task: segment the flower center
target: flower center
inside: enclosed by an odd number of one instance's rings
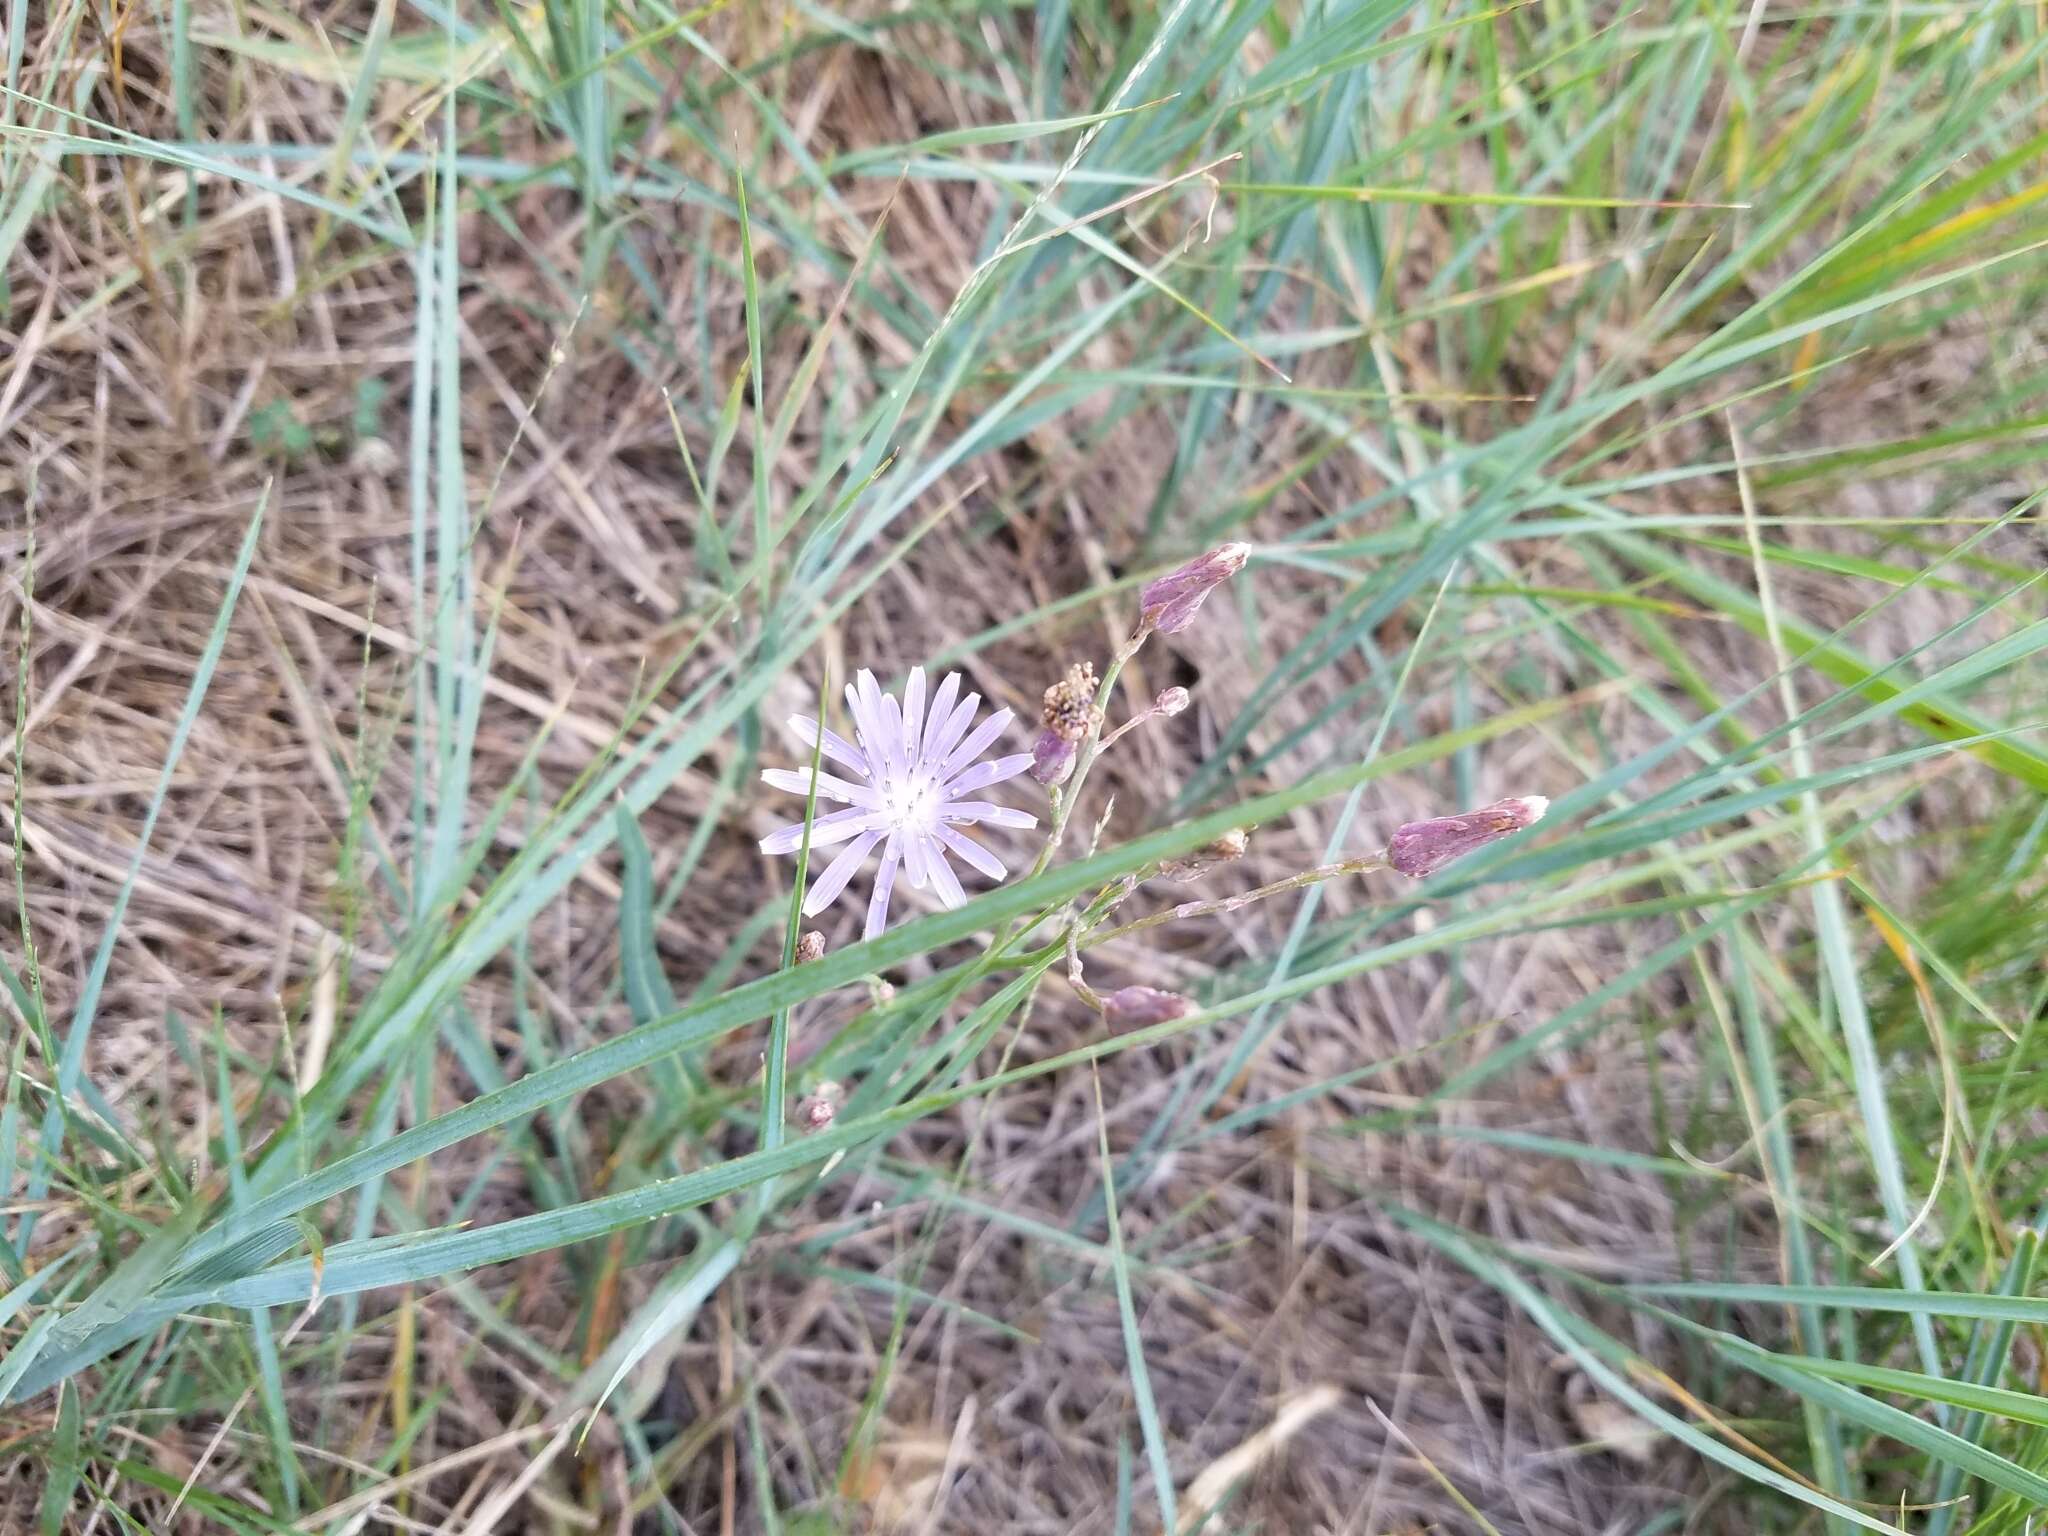
[[[881,787],[882,808],[891,821],[900,826],[927,830],[935,823],[939,800],[937,784],[927,774],[914,772],[900,775],[890,775]]]

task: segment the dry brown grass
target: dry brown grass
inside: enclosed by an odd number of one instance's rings
[[[407,264],[258,191],[206,185],[194,233],[178,234],[179,179],[160,165],[67,159],[65,196],[17,252],[0,424],[10,461],[0,555],[18,573],[35,507],[24,884],[52,1012],[61,1017],[85,973],[257,486],[277,482],[245,604],[147,855],[112,967],[88,1070],[129,1123],[197,1161],[220,1112],[165,1028],[167,1009],[203,1037],[216,1008],[237,1051],[274,1060],[355,903],[369,912],[354,964],[372,973],[388,958],[387,900],[335,882],[353,774],[375,771],[371,825],[402,862],[412,783],[408,684],[416,662],[402,445],[411,313]],[[1339,1131],[1345,1118],[1412,1102],[1489,1042],[1578,999],[1650,947],[1646,936],[1566,930],[1385,970],[1302,1001],[1226,1102],[1259,1102],[1482,1023],[1474,1040],[1174,1157],[1124,1202],[1124,1239],[1150,1261],[1139,1299],[1150,1369],[1183,1485],[1323,1382],[1343,1396],[1255,1470],[1229,1519],[1280,1532],[1471,1530],[1438,1475],[1510,1533],[1627,1531],[1696,1480],[1684,1457],[1641,1453],[1521,1313],[1389,1223],[1378,1196],[1605,1278],[1676,1274],[1687,1220],[1658,1179],[1431,1137]],[[676,329],[707,316],[712,352],[636,370],[613,342],[614,307],[645,296],[615,285],[568,336],[540,257],[573,271],[584,230],[576,196],[527,191],[505,207],[521,238],[476,213],[463,223],[464,435],[474,507],[511,451],[475,557],[504,606],[474,775],[479,802],[508,781],[542,723],[560,714],[540,775],[558,789],[602,750],[700,590],[689,493],[658,386],[723,389],[745,353],[736,273],[696,270],[698,209],[640,206]],[[754,1381],[784,1501],[826,1489],[889,1335],[892,1299],[775,1261],[802,1241],[838,1270],[915,1277],[934,1189],[970,1153],[969,1193],[1010,1214],[1065,1230],[1099,1193],[1093,1084],[1076,1074],[1036,1082],[898,1137],[895,1187],[860,1180],[823,1197],[698,1320],[656,1404],[697,1448],[663,1492],[696,1532],[757,1528],[735,1382]],[[1109,1530],[1120,1435],[1136,1437],[1115,1301],[1101,1264],[960,1209],[936,1222],[919,1284],[1023,1332],[1008,1338],[958,1309],[913,1308],[877,1440],[843,1490],[878,1522],[909,1531]],[[309,1379],[292,1407],[317,1505],[391,1440],[393,1340],[419,1341],[414,1393],[449,1393],[407,1462],[418,1473],[373,1506],[435,1530],[627,1529],[624,1458],[607,1428],[508,1496],[544,1444],[551,1385],[442,1290],[369,1297],[341,1392]],[[1119,569],[1134,553],[1126,511],[1146,505],[1172,451],[1169,419],[1142,413],[1082,453],[1055,427],[933,490],[967,500],[832,638],[822,664],[898,670]],[[1684,1100],[1694,1069],[1685,1035],[1663,1033],[1653,1055],[1621,1028],[1597,1048],[1547,1051],[1454,1117],[1657,1152],[1653,1099]],[[1196,691],[1189,715],[1141,730],[1104,767],[1116,834],[1153,817],[1256,683],[1221,618],[1142,658],[1125,701],[1177,682]],[[936,77],[848,49],[803,62],[785,97],[814,151],[904,139],[985,111]],[[624,1008],[597,1009],[616,968],[614,872],[597,866],[530,933],[531,1000],[567,1048],[624,1027]],[[782,810],[741,794],[658,939],[678,990],[698,981],[781,878],[750,841]],[[241,60],[206,68],[208,128],[219,139],[321,142],[333,136],[345,90]],[[991,207],[973,189],[911,182],[893,207],[887,247],[935,313],[969,270]],[[1092,980],[1180,985],[1279,946],[1291,909],[1273,903],[1094,956]],[[976,688],[1023,713],[1069,658],[1103,655],[1124,619],[1112,602],[1058,632],[1002,641],[963,662]],[[585,1351],[590,1264],[551,1254],[477,1278],[529,1334],[569,1356]],[[388,435],[281,463],[249,447],[251,411],[284,400],[317,427],[338,427],[361,379],[389,382]],[[1220,1063],[1232,1041],[1196,1037],[1104,1067],[1111,1146],[1130,1146],[1192,1060]],[[159,35],[138,23],[93,107],[137,132],[170,135]],[[1329,817],[1308,810],[1261,835],[1223,890],[1316,863]],[[708,804],[721,761],[701,762],[644,821],[660,881]],[[1333,461],[1269,514],[1268,534],[1374,488],[1366,470]],[[1315,621],[1322,585],[1260,574],[1261,625],[1274,650]],[[137,1459],[177,1474],[194,1467],[217,1422],[131,1425]],[[510,1063],[520,1059],[509,969],[494,969],[463,998]],[[1091,1017],[1049,991],[1014,1048],[1035,1057],[1086,1039]],[[1489,790],[1555,789],[1564,761],[1540,739],[1491,759]],[[651,1089],[627,1081],[586,1102],[577,1168],[600,1179],[606,1129]],[[461,1148],[398,1180],[430,1220],[477,1166]],[[891,189],[861,181],[818,227],[856,251]],[[833,368],[903,362],[899,338],[853,313]],[[1441,784],[1405,781],[1372,802],[1376,828],[1443,802]],[[254,1411],[214,1449],[202,1485],[234,1490]],[[1701,651],[1751,675],[1758,655],[1721,626],[1699,625]],[[532,1208],[522,1172],[503,1168],[478,1219]],[[806,420],[773,483],[784,498],[819,447]],[[396,133],[421,97],[394,86],[374,104],[379,128]],[[410,1116],[447,1109],[472,1090],[451,1068]],[[1762,1226],[1738,1231],[1741,1261],[1773,1270]],[[1332,748],[1320,734],[1270,771],[1280,781]],[[835,295],[797,267],[797,302],[821,313]],[[0,1441],[48,1421],[47,1401],[7,1416]],[[739,14],[712,29],[735,52],[762,19]],[[1275,706],[1271,734],[1307,717],[1322,694]],[[18,1473],[0,1511],[22,1521],[33,1474]],[[789,378],[798,328],[786,327],[767,372]],[[1331,913],[1374,900],[1364,884],[1330,889]],[[768,714],[802,704],[811,679],[791,676]],[[1818,619],[1837,598],[1819,585],[1791,594]],[[659,1276],[628,1270],[614,1317]],[[1527,550],[1531,582],[1557,575],[1554,551]],[[1631,1338],[1653,1358],[1672,1346],[1637,1320]],[[21,592],[0,589],[0,623],[15,633]],[[844,909],[824,925],[835,948],[858,926]],[[260,1128],[282,1114],[277,1102],[237,1106]],[[1442,726],[1449,703],[1424,699],[1420,724]]]

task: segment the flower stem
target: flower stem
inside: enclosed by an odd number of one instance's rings
[[[1319,866],[1230,897],[1183,903],[1111,929],[1087,935],[1084,942],[1089,947],[1171,922],[1198,917],[1224,914],[1269,897],[1329,880],[1388,867],[1386,852],[1382,850],[1347,861]]]
[[[1094,698],[1090,726],[1079,746],[1074,771],[1055,805],[1047,841],[1028,878],[1044,874],[1060,846],[1087,775],[1104,745],[1100,738],[1101,724],[1113,689],[1122,668],[1142,644],[1146,635],[1142,630],[1123,646],[1108,665]]]

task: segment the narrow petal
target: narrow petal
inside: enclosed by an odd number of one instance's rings
[[[955,709],[961,683],[960,673],[949,673],[940,683],[927,708],[925,728],[920,739],[918,760],[920,764],[937,761],[935,748]]]
[[[875,807],[879,802],[875,792],[866,786],[853,784],[821,771],[818,776],[818,793],[820,798],[846,804]],[[812,771],[808,767],[800,769],[769,769],[762,772],[762,779],[772,786],[795,794],[808,796]]]
[[[906,687],[902,705],[904,761],[906,766],[917,763],[920,759],[920,745],[925,723],[926,676],[922,667],[912,669]]]
[[[892,734],[888,728],[883,709],[883,695],[873,671],[864,667],[857,673],[856,684],[868,730],[874,735],[875,750],[880,752],[882,761],[892,761],[890,750]]]
[[[946,721],[935,739],[928,732],[922,760],[936,771],[947,758],[966,731],[980,705],[980,694],[969,694],[954,710],[950,718]]]
[[[861,777],[872,777],[870,766],[860,750],[831,730],[824,729],[822,755]],[[786,726],[807,752],[815,748],[819,739],[819,724],[814,718],[804,715],[792,715],[786,722]]]
[[[1013,712],[1006,708],[992,715],[971,733],[949,754],[940,770],[941,781],[951,778],[981,755],[996,739],[1014,718]]]
[[[856,807],[816,818],[812,826],[811,846],[815,849],[837,843],[880,824],[880,814],[865,807]],[[784,826],[760,840],[759,847],[764,854],[783,854],[795,852],[802,846],[804,823],[799,821]]]
[[[907,761],[905,753],[906,738],[905,731],[905,720],[898,699],[892,695],[884,695],[882,701],[883,725],[890,739],[892,756],[899,765]]]
[[[982,788],[1011,779],[1032,766],[1034,759],[1033,753],[1025,752],[987,761],[968,769],[946,784],[945,791],[948,796]]]
[[[1000,858],[951,825],[941,821],[933,829],[935,836],[943,845],[989,878],[999,882],[1006,878],[1007,870]]]
[[[902,718],[899,704],[894,696],[883,693],[871,672],[862,670],[863,691],[867,698],[867,707],[880,735],[880,749],[891,771],[900,773],[904,766]]]
[[[857,740],[875,775],[879,776],[886,770],[887,758],[882,752],[878,717],[870,712],[866,693],[855,684],[849,682],[844,691],[851,718],[855,724]],[[860,675],[872,682],[871,674],[863,671]]]
[[[892,836],[886,844],[882,860],[878,868],[868,906],[863,936],[864,941],[878,937],[886,925],[889,905],[899,859],[898,840]]]
[[[903,840],[903,855],[904,871],[914,889],[922,889],[926,885],[930,875],[929,865],[931,852],[924,836],[917,830],[906,831]]]
[[[830,865],[815,879],[803,905],[805,915],[815,915],[830,905],[841,893],[853,874],[883,834],[878,829],[863,833],[834,859]]]
[[[942,805],[938,813],[941,819],[948,822],[970,824],[981,822],[1024,829],[1037,826],[1037,818],[1030,814],[985,801],[955,801]]]
[[[927,834],[922,840],[928,844],[928,859],[933,886],[943,905],[949,909],[956,908],[964,904],[967,898],[942,849],[931,845],[931,840]]]

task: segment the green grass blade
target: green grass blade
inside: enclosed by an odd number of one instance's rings
[[[1115,1288],[1129,1378],[1164,1531],[1178,1531],[1175,1488],[1165,1444],[1164,1434],[1146,1363],[1123,1241],[1116,1198],[1117,1175],[1108,1142],[1107,1123],[1098,1074],[1093,1077],[1103,1198],[1105,1203],[1111,1272]]]
[[[655,946],[651,857],[637,820],[623,806],[616,812],[617,836],[622,862],[622,892],[620,906],[620,940],[623,989],[635,1023],[644,1025],[676,1011],[676,1001]]]
[[[1637,1414],[1701,1456],[1779,1494],[1861,1528],[1897,1536],[1908,1536],[1901,1528],[1807,1486],[1733,1448],[1666,1410],[1614,1368],[1631,1358],[1620,1344],[1557,1306],[1504,1263],[1483,1252],[1460,1233],[1414,1212],[1398,1208],[1388,1210],[1393,1219],[1498,1289],[1532,1319],[1598,1385]]]
[[[1919,1372],[1831,1359],[1792,1355],[1773,1355],[1773,1360],[1779,1365],[1812,1375],[1959,1408],[1980,1414],[2048,1428],[2048,1399],[2038,1394],[1927,1375]]]
[[[73,1384],[60,1384],[57,1412],[48,1459],[44,1468],[45,1479],[40,1507],[40,1528],[44,1536],[61,1536],[68,1522],[74,1495],[79,1485],[84,1466],[81,1438],[81,1404],[79,1388]]]

